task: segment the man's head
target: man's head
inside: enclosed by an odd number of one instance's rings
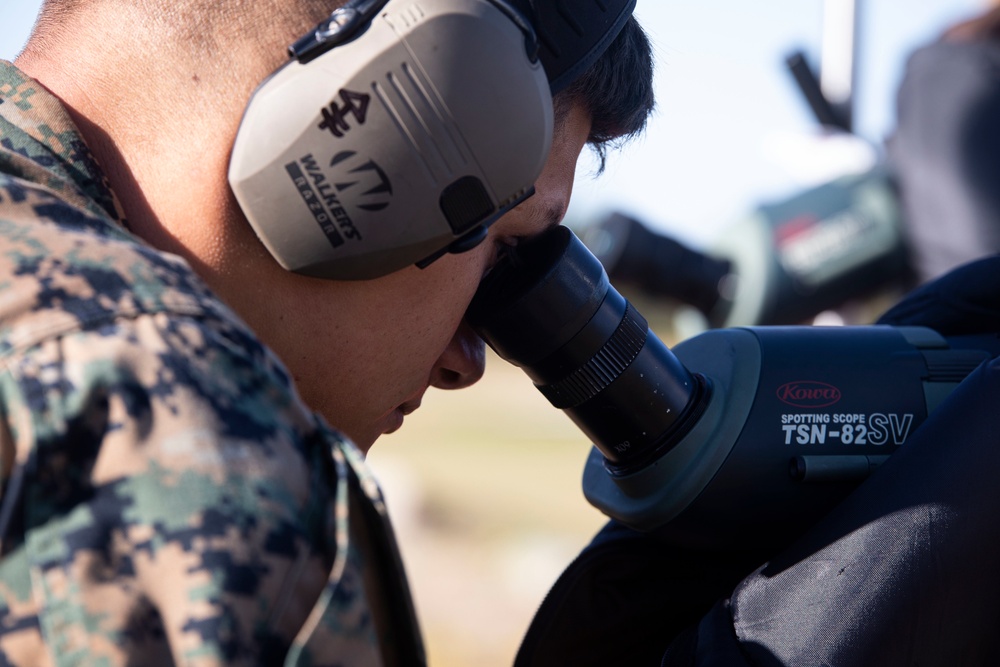
[[[118,194],[132,229],[156,247],[182,255],[288,365],[306,402],[366,449],[380,434],[396,429],[406,413],[416,408],[428,386],[459,389],[475,382],[483,372],[484,346],[462,320],[480,280],[503,247],[561,221],[569,200],[577,157],[587,142],[598,148],[640,131],[652,107],[650,46],[633,19],[599,60],[556,96],[554,142],[533,196],[493,225],[485,242],[465,254],[446,255],[423,270],[412,266],[371,281],[332,281],[301,276],[282,270],[259,242],[230,191],[226,177],[230,151],[246,105],[256,87],[286,60],[285,48],[321,21],[337,3],[292,0],[48,0],[35,34],[18,63],[66,101]]]

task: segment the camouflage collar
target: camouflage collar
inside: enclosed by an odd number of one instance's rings
[[[27,76],[10,62],[0,60],[0,172],[41,184],[59,192],[61,197],[103,218],[109,218],[127,229],[123,211],[105,175],[61,102],[38,82]]]

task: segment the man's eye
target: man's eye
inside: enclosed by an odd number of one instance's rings
[[[520,237],[508,237],[497,241],[495,248],[495,261],[498,261],[512,252],[517,246],[520,240]]]
[[[498,241],[494,244],[493,257],[488,269],[487,273],[495,267],[502,261],[515,263],[518,261],[516,253],[519,237],[507,237]]]

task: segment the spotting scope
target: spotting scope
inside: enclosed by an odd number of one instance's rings
[[[710,330],[669,348],[649,328],[647,321],[611,284],[602,264],[568,227],[555,227],[510,249],[484,279],[467,315],[472,325],[500,357],[522,368],[550,403],[567,414],[594,445],[583,474],[584,493],[589,502],[609,516],[637,530],[658,532],[662,539],[693,548],[758,550],[783,545],[819,518],[900,448],[936,407],[977,366],[992,355],[983,349],[953,348],[945,338],[929,328],[870,325],[846,327],[784,326],[745,327]]]

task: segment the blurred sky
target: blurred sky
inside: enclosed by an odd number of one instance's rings
[[[639,0],[636,13],[652,38],[656,52],[658,109],[644,138],[610,159],[605,173],[595,180],[578,179],[569,223],[598,219],[611,208],[631,213],[649,224],[695,245],[704,245],[757,204],[784,198],[845,168],[862,152],[879,147],[892,126],[895,93],[908,52],[916,46],[933,38],[950,22],[973,15],[987,4],[982,0],[858,0],[858,50],[855,107],[856,132],[868,142],[820,141],[819,127],[784,63],[788,54],[801,48],[816,70],[821,66],[825,0],[765,0],[757,3],[738,0]]]
[[[856,131],[867,143],[821,140],[818,126],[785,67],[786,55],[801,48],[817,69],[821,64],[825,0],[639,0],[636,13],[652,38],[656,50],[658,110],[644,137],[611,156],[604,174],[592,180],[593,161],[583,162],[568,222],[583,225],[614,209],[631,213],[656,228],[697,246],[707,245],[731,223],[760,203],[780,199],[849,167],[870,147],[877,150],[892,127],[895,94],[907,53],[916,46],[934,38],[947,23],[972,15],[984,6],[985,0],[859,0],[859,52],[855,107]],[[0,58],[12,58],[24,43],[38,7],[39,0],[0,0]]]

